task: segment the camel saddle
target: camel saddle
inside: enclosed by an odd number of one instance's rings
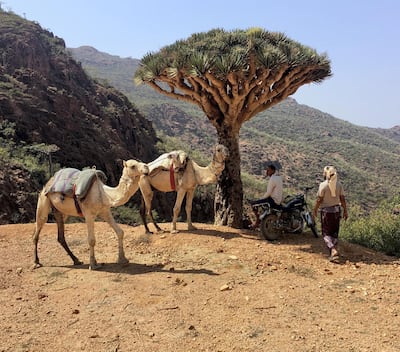
[[[182,150],[175,150],[161,155],[153,161],[147,164],[149,168],[149,176],[153,176],[160,171],[165,171],[176,172],[183,171],[187,165],[188,155]]]
[[[95,179],[99,178],[104,183],[106,182],[107,178],[104,172],[94,169],[96,168],[81,170],[83,171],[73,168],[65,168],[56,172],[53,179],[53,182],[50,186],[46,191],[46,193],[61,193],[65,196],[75,198],[79,200],[83,200],[86,196]]]

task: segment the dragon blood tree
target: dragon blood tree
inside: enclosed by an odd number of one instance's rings
[[[194,34],[185,40],[179,40],[155,53],[148,53],[141,60],[141,64],[135,73],[136,84],[144,83],[167,96],[195,104],[200,107],[217,131],[218,141],[229,149],[230,154],[225,164],[225,170],[218,181],[215,199],[215,224],[231,226],[237,228],[242,227],[242,211],[243,189],[240,170],[239,131],[244,122],[295,93],[300,86],[310,83],[319,83],[331,75],[330,61],[326,54],[319,54],[313,49],[297,42],[278,32],[271,32],[258,28],[243,30],[226,31],[222,29],[214,29],[207,32]]]

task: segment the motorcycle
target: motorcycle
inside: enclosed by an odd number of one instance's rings
[[[307,192],[314,187],[304,187],[304,192],[293,196],[287,196],[285,199],[283,204],[272,208],[268,202],[252,205],[253,211],[257,214],[262,214],[259,216],[260,222],[260,228],[262,237],[266,240],[272,241],[278,239],[281,233],[303,233],[306,224],[310,228],[314,236],[318,238],[318,234],[315,222],[312,216],[307,203]]]

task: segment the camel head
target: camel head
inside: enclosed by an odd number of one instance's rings
[[[177,171],[184,170],[186,167],[188,159],[188,156],[186,152],[182,150],[178,150],[171,152],[168,154],[168,158],[170,158],[173,165],[175,171]]]
[[[124,169],[123,170],[123,175],[132,179],[142,175],[148,175],[149,171],[148,165],[142,162],[131,159],[130,160],[124,161],[123,162]]]
[[[221,144],[217,144],[214,148],[213,160],[220,163],[224,163],[226,159],[229,155],[229,151],[227,147]]]
[[[180,163],[180,168],[178,169],[185,169],[187,163],[188,157],[187,153],[183,151],[180,151],[178,158]]]

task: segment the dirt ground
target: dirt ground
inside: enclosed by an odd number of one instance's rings
[[[121,225],[125,232],[125,250],[130,263],[126,265],[114,264],[117,257],[117,242],[114,234],[106,223],[97,222],[95,227],[97,240],[96,253],[98,262],[105,263],[98,271],[88,271],[88,253],[85,224],[66,224],[66,238],[72,250],[86,264],[76,267],[56,240],[56,224],[47,224],[42,231],[39,244],[39,254],[43,267],[33,270],[32,224],[8,225],[0,226],[0,303],[1,310],[0,329],[0,351],[69,351],[117,352],[122,351],[194,351],[224,352],[229,351],[322,351],[327,352],[400,351],[400,261],[355,245],[341,244],[343,259],[337,264],[329,262],[321,238],[315,239],[310,232],[299,235],[284,235],[278,242],[270,243],[259,239],[256,232],[196,223],[198,230],[190,233],[184,230],[186,224],[178,223],[181,233],[145,235],[143,226],[134,227]],[[160,224],[166,231],[170,224]]]

